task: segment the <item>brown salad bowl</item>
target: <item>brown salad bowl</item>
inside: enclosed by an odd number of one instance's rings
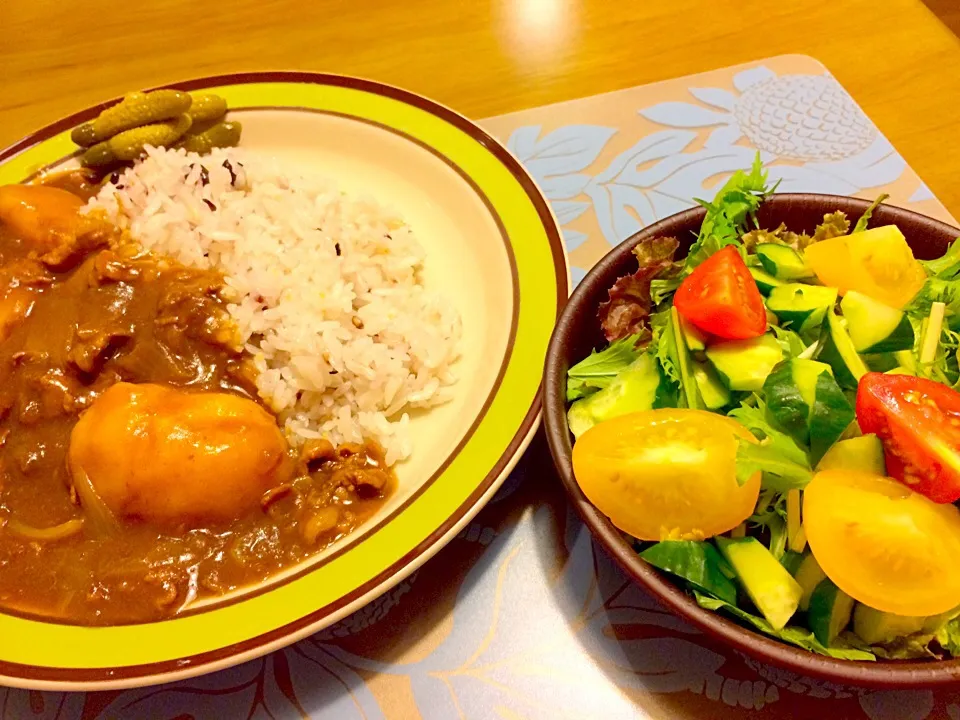
[[[684,257],[700,228],[706,211],[699,207],[673,215],[642,230],[612,249],[578,284],[559,320],[549,347],[543,381],[543,400],[545,429],[552,456],[564,488],[587,526],[627,575],[670,610],[710,636],[751,657],[807,676],[856,686],[879,688],[908,688],[941,686],[960,683],[960,659],[851,661],[824,656],[780,642],[720,614],[700,607],[692,595],[673,579],[643,560],[635,549],[633,539],[623,533],[585,497],[575,478],[571,459],[573,438],[568,426],[566,390],[568,368],[606,345],[597,317],[599,304],[607,300],[607,291],[619,277],[636,271],[635,245],[658,236],[679,238],[680,246],[676,258]],[[757,217],[760,228],[775,228],[783,223],[793,231],[811,233],[825,215],[841,209],[854,224],[869,207],[868,201],[847,197],[813,194],[776,194],[761,204]],[[895,207],[880,205],[872,215],[871,226],[897,224],[919,260],[939,258],[960,234],[959,230],[937,220]]]

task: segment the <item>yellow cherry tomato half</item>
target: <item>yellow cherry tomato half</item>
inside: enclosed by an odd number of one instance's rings
[[[855,290],[892,307],[901,308],[922,288],[927,276],[923,266],[916,260],[910,247],[902,233],[895,225],[876,227],[866,231],[829,239],[809,245],[804,252],[804,261],[824,285],[838,288],[841,296],[850,290]]]
[[[583,434],[574,446],[572,458],[575,477],[586,497],[620,529],[641,540],[679,539],[703,539],[731,530],[752,515],[758,498],[760,483],[759,472],[741,487],[736,480],[735,459],[739,438],[755,440],[748,430],[733,419],[701,410],[679,409],[660,409],[624,415],[598,424]]]
[[[803,521],[810,549],[825,574],[842,590],[856,600],[880,611],[910,616],[926,616],[946,612],[960,604],[960,509],[950,504],[937,504],[894,479],[846,470],[828,470],[817,474],[804,490]]]

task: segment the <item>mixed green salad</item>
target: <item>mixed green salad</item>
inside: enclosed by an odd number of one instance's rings
[[[960,239],[939,260],[919,261],[896,225],[869,226],[878,199],[853,226],[842,212],[827,214],[812,234],[757,227],[756,211],[773,190],[758,158],[751,171],[736,172],[709,203],[700,231],[685,257],[677,258],[678,238],[652,237],[636,246],[637,271],[616,280],[597,315],[608,345],[569,369],[567,389],[575,477],[587,498],[634,540],[641,558],[678,579],[702,607],[724,613],[761,632],[813,652],[849,660],[960,657],[960,473]]]

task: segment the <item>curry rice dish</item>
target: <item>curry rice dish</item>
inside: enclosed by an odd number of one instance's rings
[[[397,484],[392,467],[412,453],[407,411],[446,402],[459,349],[460,319],[454,308],[422,285],[423,251],[404,221],[371,200],[347,196],[325,181],[290,173],[274,162],[236,149],[214,150],[209,156],[147,147],[146,158],[105,176],[84,169],[51,175],[31,184],[0,187],[0,585],[0,609],[55,621],[96,625],[151,621],[175,615],[200,601],[256,583],[307,558],[354,530],[381,507]]]

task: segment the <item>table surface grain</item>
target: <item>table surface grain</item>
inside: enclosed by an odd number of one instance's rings
[[[209,4],[175,0],[154,0],[145,3],[105,0],[65,3],[60,0],[2,0],[0,8],[0,147],[66,114],[130,90],[203,75],[265,69],[301,69],[365,76],[420,92],[476,118],[627,87],[785,53],[806,53],[822,60],[953,213],[960,216],[960,153],[947,151],[960,125],[960,40],[919,0],[782,0],[686,0],[626,2],[603,0],[356,0],[240,0]]]

